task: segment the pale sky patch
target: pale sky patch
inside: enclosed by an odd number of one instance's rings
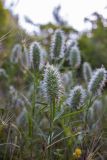
[[[107,6],[107,0],[20,0],[18,4],[13,10],[14,14],[18,14],[20,18],[20,24],[29,30],[35,29],[30,26],[25,24],[23,16],[24,18],[25,14],[27,16],[35,23],[39,23],[43,24],[49,22],[54,22],[53,16],[52,14],[53,8],[60,4],[61,6],[61,14],[65,20],[67,20],[70,25],[71,25],[78,30],[81,31],[85,29],[87,29],[91,26],[88,24],[87,26],[84,22],[84,18],[87,17],[89,17],[95,11],[102,14],[106,17],[107,17],[107,9],[104,8]],[[7,5],[9,5],[12,0],[7,0]]]

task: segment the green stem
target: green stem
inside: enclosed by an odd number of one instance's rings
[[[89,100],[89,102],[87,106],[85,111],[84,124],[85,135],[84,138],[84,143],[87,143],[87,129],[88,119],[88,115],[89,109],[93,102],[92,97],[92,95]]]
[[[54,100],[53,98],[52,103],[50,103],[50,140],[49,145],[53,144],[52,143],[52,136],[54,124],[53,124],[56,111],[56,110],[55,106],[56,108],[55,103],[55,98]],[[52,148],[49,148],[49,154],[50,160],[52,160]]]
[[[72,68],[72,72],[73,80],[73,85],[74,87],[76,83],[77,84],[76,71],[76,69]]]
[[[34,128],[33,121],[35,117],[35,109],[36,99],[36,95],[38,83],[38,77],[39,79],[38,74],[37,72],[36,75],[31,76],[33,77],[33,81],[34,89],[32,97],[32,105],[30,113],[28,113],[29,117],[28,115],[29,120],[28,118],[29,126],[29,135],[31,142],[30,151],[31,149],[31,157],[32,159],[33,149],[33,142],[32,144],[33,140],[33,136]]]
[[[87,124],[88,116],[89,109],[93,102],[92,99],[92,95],[89,100],[89,102],[86,108],[85,113],[86,111],[85,116],[85,124]]]

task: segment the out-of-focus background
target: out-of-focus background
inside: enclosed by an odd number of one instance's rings
[[[39,41],[48,35],[46,32],[50,32],[50,34],[57,28],[62,27],[65,32],[69,32],[72,40],[78,39],[79,46],[82,54],[82,58],[91,63],[93,67],[97,67],[103,65],[107,66],[107,60],[106,62],[107,54],[107,16],[107,0],[79,0],[81,1],[75,0],[37,0],[0,0],[0,25],[1,23],[0,32],[0,36],[2,40],[0,43],[0,64],[2,64],[5,59],[8,55],[9,51],[15,43],[26,41],[29,43],[29,39],[35,39],[38,34],[39,36]]]
[[[81,1],[75,0],[53,0],[38,0],[40,1],[34,0],[7,0],[6,3],[6,7],[11,9],[11,10],[14,14],[18,14],[20,23],[26,30],[30,31],[35,30],[34,28],[29,25],[30,26],[26,26],[26,23],[24,17],[26,16],[30,18],[34,23],[41,23],[43,24],[49,22],[55,22],[54,18],[52,14],[53,10],[55,7],[60,5],[61,6],[61,10],[60,12],[62,17],[72,26],[79,31],[81,31],[92,28],[91,27],[90,23],[86,24],[84,22],[84,18],[86,17],[90,17],[93,12],[97,12],[104,15],[102,16],[106,17],[107,13],[107,9],[105,8],[107,4],[106,0],[98,0],[100,1],[94,0],[79,0]]]

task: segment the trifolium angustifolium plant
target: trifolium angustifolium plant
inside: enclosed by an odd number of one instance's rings
[[[74,69],[79,68],[80,64],[81,64],[81,60],[80,51],[77,45],[75,45],[69,49],[69,59],[71,67],[74,68]]]
[[[56,30],[52,38],[51,43],[50,53],[51,59],[58,59],[64,57],[64,52],[65,38],[63,31],[58,29],[59,30]]]
[[[68,71],[70,72],[63,73],[62,76],[62,80],[65,87],[66,88],[70,90],[70,89],[73,84],[73,80],[72,71]]]
[[[47,61],[48,57],[47,59],[48,55],[45,49],[42,48],[41,51],[41,57],[40,66],[40,70],[42,70],[45,66],[47,63]]]
[[[89,63],[88,62],[84,62],[83,65],[83,77],[87,85],[90,80],[92,76],[92,69]]]
[[[22,54],[21,63],[23,67],[28,69],[31,68],[30,56],[29,51],[24,45],[24,48]]]
[[[41,58],[42,54],[42,50],[39,43],[37,42],[32,42],[30,46],[30,60],[32,68],[36,71],[38,71],[40,68]]]
[[[12,52],[12,53],[10,57],[10,61],[13,63],[17,63],[21,61],[22,51],[22,46],[19,44],[17,44],[13,47]]]
[[[74,46],[78,46],[78,45],[77,41],[69,39],[68,39],[66,43],[66,47],[65,50],[66,48],[65,52],[65,56],[66,60],[70,61],[69,60],[69,57],[71,53],[72,47]]]
[[[68,105],[72,108],[76,109],[80,109],[84,103],[85,97],[86,97],[86,93],[82,86],[79,85],[78,87],[78,85],[74,87],[70,92],[69,97],[66,102],[67,102]]]
[[[83,62],[83,69],[82,67],[80,51],[78,47],[78,43],[72,43],[71,35],[65,34],[60,29],[56,30],[52,37],[51,48],[49,48],[50,44],[50,34],[55,30],[51,28],[51,32],[47,31],[47,39],[43,38],[42,44],[44,44],[42,49],[38,42],[33,42],[22,49],[21,44],[14,49],[14,59],[12,56],[12,63],[4,64],[0,67],[4,68],[8,76],[4,82],[1,78],[4,70],[0,70],[0,96],[1,94],[6,107],[5,113],[9,107],[15,115],[13,121],[8,124],[6,130],[1,128],[0,138],[2,139],[2,132],[8,136],[3,136],[3,150],[1,142],[0,155],[0,159],[18,159],[20,154],[20,159],[35,159],[40,160],[67,159],[88,159],[87,154],[94,138],[98,137],[98,141],[100,145],[99,135],[95,134],[95,127],[99,128],[99,121],[102,117],[103,113],[101,104],[97,100],[102,100],[102,96],[95,96],[100,94],[106,81],[106,68],[100,68],[93,72],[88,62]],[[6,147],[5,153],[1,153],[3,152],[5,145]],[[11,149],[8,150],[7,145],[8,144]],[[35,39],[40,39],[36,37],[32,37]],[[4,91],[2,95],[1,88]],[[93,147],[95,152],[96,148],[97,147]],[[1,126],[1,118],[0,120],[0,128]],[[9,154],[9,157],[4,157]],[[68,38],[69,40],[68,45],[67,44]],[[81,74],[83,70],[83,76]],[[96,143],[97,139],[95,139]]]
[[[48,64],[47,63],[44,75],[43,86],[42,84],[43,88],[44,95],[49,102],[51,102],[53,99],[59,101],[63,93],[63,89],[64,91],[61,78],[59,71],[52,65]]]
[[[93,95],[97,95],[101,94],[101,92],[107,80],[106,73],[106,71],[104,67],[97,69],[93,74],[91,79],[88,85],[88,91],[92,93]]]

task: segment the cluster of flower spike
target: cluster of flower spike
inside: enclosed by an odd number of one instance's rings
[[[23,52],[21,58],[21,63],[24,68],[25,68],[25,67],[29,69],[30,67],[31,69],[31,66],[30,57],[28,49],[24,46]]]
[[[60,74],[57,69],[58,68],[56,68],[52,65],[47,64],[44,75],[43,86],[43,88],[44,94],[46,98],[50,103],[51,101],[57,99],[55,100],[60,100],[61,97],[63,92],[63,88],[62,81],[60,75]]]
[[[103,67],[101,68],[96,70],[92,76],[92,77],[88,85],[88,91],[92,93],[93,95],[97,95],[101,94],[101,92],[107,80],[106,73],[105,67],[104,69]]]
[[[83,76],[86,83],[87,83],[87,85],[90,80],[92,76],[92,70],[90,64],[88,62],[84,62],[83,65]]]
[[[35,42],[33,42],[30,46],[30,59],[31,65],[34,70],[39,70],[40,68],[41,59],[42,53],[41,54],[42,51],[40,46],[39,43]]]
[[[80,52],[77,46],[75,44],[74,46],[70,48],[69,55],[70,64],[72,67],[73,68],[78,68],[79,67],[81,63],[81,59]]]
[[[59,100],[62,95],[63,91],[64,91],[60,74],[57,68],[52,65],[47,64],[46,67],[44,75],[43,85],[42,86],[44,93],[45,96],[48,101],[52,101],[52,99],[54,99]],[[95,95],[97,95],[102,92],[101,91],[106,81],[106,72],[105,68],[103,68],[97,69],[92,75],[92,70],[89,64],[90,63],[85,62],[83,65],[83,73],[84,79],[88,85],[88,91]],[[41,64],[45,65],[44,60],[46,57],[38,42],[32,42],[30,46],[30,50],[24,50],[25,54],[26,63],[29,68],[31,67],[36,71],[40,70]],[[65,56],[66,58],[64,51],[65,40],[64,33],[60,30],[56,30],[52,38],[51,47],[51,59],[57,59],[61,58]],[[86,93],[82,86],[76,86],[71,90],[68,100],[67,98],[67,102],[71,107],[79,109],[77,108],[79,108],[83,105],[85,97],[86,97]],[[69,56],[69,60],[70,64],[72,67],[72,69],[75,69],[79,67],[81,63],[81,59],[80,52],[77,46],[77,44],[74,45],[70,45],[68,48],[67,53]],[[21,59],[21,50],[22,50],[20,45],[16,45],[13,50],[12,57],[11,56],[12,61],[17,62],[18,62],[19,59]],[[71,83],[73,82],[69,81],[69,77],[68,74],[64,74],[62,78],[65,83],[65,85],[67,85],[66,83]]]
[[[18,44],[14,46],[11,57],[11,59],[10,59],[12,63],[17,63],[21,62],[20,63],[23,67],[32,68],[36,71],[41,70],[39,69],[43,68],[44,65],[46,60],[46,53],[41,47],[38,42],[32,42],[29,49],[28,48],[24,46],[23,50],[22,52],[22,48],[21,45]]]
[[[82,86],[76,86],[70,91],[69,98],[67,100],[67,104],[71,107],[75,109],[80,109],[81,107],[84,103],[84,102],[86,95],[85,91]]]
[[[51,47],[51,58],[54,59],[54,58],[58,59],[64,57],[64,41],[65,43],[64,33],[60,30],[56,30],[52,38]]]
[[[13,63],[18,63],[21,59],[22,52],[22,48],[20,44],[16,44],[13,48],[11,58],[10,56],[10,61]]]

